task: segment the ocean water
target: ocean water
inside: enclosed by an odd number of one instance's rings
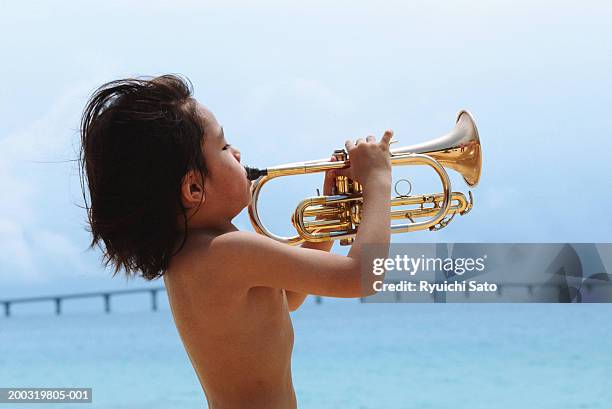
[[[293,315],[295,334],[293,365],[294,383],[300,408],[324,409],[347,408],[370,409],[386,408],[503,409],[584,409],[609,408],[612,400],[612,305],[507,304],[361,304],[355,300],[324,300],[320,306],[310,300]],[[108,314],[92,309],[83,312],[74,307],[61,316],[53,316],[51,306],[46,312],[16,314],[10,318],[0,318],[0,387],[92,387],[92,404],[30,404],[18,407],[36,408],[87,407],[118,409],[175,409],[206,408],[205,398],[179,338],[166,305],[158,312],[145,311],[145,304],[141,309],[118,311]],[[0,403],[0,409],[13,406]]]

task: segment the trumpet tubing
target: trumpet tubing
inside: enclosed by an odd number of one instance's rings
[[[391,207],[395,207],[411,205],[419,205],[419,207],[414,209],[405,209],[391,210],[391,220],[412,219],[423,217],[430,217],[435,215],[436,209],[442,207],[443,194],[435,194],[433,195],[405,196],[396,197],[391,200]],[[305,208],[301,216],[305,218],[316,218],[313,220],[307,220],[304,224],[307,228],[315,230],[325,227],[337,227],[340,223],[344,226],[348,222],[340,222],[346,214],[340,214],[337,207],[326,205],[312,205],[309,207]],[[460,192],[453,192],[451,196],[452,202],[448,213],[463,215],[468,213],[472,207],[472,203]],[[360,197],[354,199],[362,204],[362,198]]]

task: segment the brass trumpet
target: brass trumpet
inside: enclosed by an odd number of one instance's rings
[[[427,165],[434,169],[442,184],[442,193],[422,195],[402,195],[396,192],[397,196],[391,199],[391,220],[409,220],[409,223],[391,224],[391,233],[408,232],[427,229],[431,231],[438,230],[447,226],[457,214],[465,215],[473,208],[473,197],[471,191],[467,192],[469,199],[461,192],[452,192],[450,180],[445,168],[453,169],[462,175],[468,186],[474,187],[478,184],[481,173],[482,161],[481,145],[473,116],[465,109],[458,113],[454,129],[447,134],[427,142],[390,150],[391,166],[417,165]],[[350,166],[350,160],[345,150],[337,150],[333,153],[337,161],[325,159],[285,164],[264,169],[246,168],[249,179],[254,180],[251,189],[252,200],[249,206],[249,214],[252,225],[257,232],[281,242],[293,245],[306,241],[318,242],[340,239],[342,245],[351,244],[359,226],[363,199],[361,184],[344,176],[336,176],[336,195],[311,197],[299,202],[291,218],[298,235],[286,237],[275,235],[268,230],[262,222],[257,208],[260,191],[267,182],[278,177],[321,172],[329,170],[346,168]],[[393,207],[416,206],[416,208],[393,210]],[[421,218],[429,218],[422,221],[414,221]]]

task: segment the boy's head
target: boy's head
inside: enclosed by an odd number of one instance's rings
[[[249,183],[240,161],[240,153],[228,144],[214,115],[193,98],[191,82],[176,75],[165,75],[151,79],[124,79],[110,82],[98,88],[86,106],[81,123],[81,172],[84,197],[86,182],[89,190],[88,220],[93,237],[91,245],[102,247],[105,264],[112,264],[116,273],[123,268],[127,274],[140,274],[150,280],[162,276],[172,256],[182,249],[189,228],[222,228],[249,203]]]

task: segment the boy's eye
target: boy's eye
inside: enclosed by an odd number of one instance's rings
[[[226,150],[230,147],[232,146],[230,144],[226,144],[222,149],[222,150]]]

